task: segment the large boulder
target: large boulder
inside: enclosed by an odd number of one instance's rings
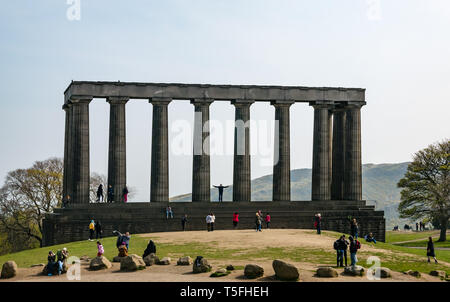
[[[159,257],[154,253],[152,253],[148,255],[144,258],[143,259],[145,263],[147,266],[151,266],[159,262]]]
[[[108,269],[112,267],[112,265],[110,261],[105,257],[104,256],[100,256],[93,259],[91,261],[89,266],[90,270],[99,270]]]
[[[344,274],[352,276],[364,276],[365,272],[365,271],[364,267],[356,265],[357,266],[349,266],[344,268]]]
[[[16,261],[8,261],[3,264],[1,274],[1,278],[5,278],[4,279],[8,278],[12,278],[16,276],[18,271],[17,264],[14,262]]]
[[[429,273],[431,276],[435,276],[441,278],[441,279],[445,279],[446,277],[446,272],[441,270],[434,270]]]
[[[116,256],[113,258],[113,262],[117,262],[120,263],[123,259],[127,258],[125,257]]]
[[[120,270],[123,271],[132,271],[141,270],[146,268],[146,264],[145,263],[141,257],[135,254],[132,254],[128,256],[121,260],[120,265]]]
[[[381,278],[391,278],[392,274],[390,269],[385,267],[378,267],[373,270],[373,274]]]
[[[187,266],[192,264],[192,258],[188,256],[184,257],[182,257],[178,259],[177,263],[178,264],[176,265]]]
[[[208,263],[207,259],[203,258],[202,258],[198,264],[198,266],[195,262],[193,265],[193,273],[201,273],[210,272],[212,268],[212,266]]]
[[[169,257],[165,257],[163,258],[158,262],[156,263],[159,265],[170,265],[171,261],[171,258]]]
[[[277,278],[281,280],[289,281],[298,280],[299,276],[299,273],[297,268],[293,265],[280,260],[274,260],[272,264],[274,270]]]
[[[403,273],[405,274],[416,277],[416,278],[420,278],[421,277],[421,273],[418,271],[413,270],[409,270]]]
[[[338,277],[338,273],[334,268],[330,267],[319,267],[316,272],[317,276],[320,277],[329,278],[333,278]]]
[[[264,269],[261,267],[257,265],[253,264],[249,264],[245,266],[244,271],[244,275],[249,279],[254,279],[263,276],[264,272]]]

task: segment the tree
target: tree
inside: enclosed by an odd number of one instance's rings
[[[450,216],[450,166],[449,162],[450,158],[450,140],[447,139],[442,142],[437,143],[429,146],[425,149],[414,154],[413,161],[408,167],[405,176],[398,182],[398,187],[402,188],[401,195],[401,201],[398,208],[401,218],[422,219],[426,218],[432,221],[437,221],[440,228],[440,236],[439,241],[446,241],[446,232]]]
[[[59,158],[51,158],[47,160],[35,162],[31,168],[27,169],[18,169],[8,173],[4,184],[0,191],[0,223],[3,229],[17,237],[23,236],[37,240],[42,247],[42,221],[46,213],[52,213],[54,208],[61,205],[62,197],[63,160]]]

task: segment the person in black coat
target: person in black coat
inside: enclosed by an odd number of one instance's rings
[[[349,244],[350,243],[346,240],[345,235],[342,235],[339,241],[339,249],[342,251],[341,266],[343,266],[343,260],[345,260],[345,266],[347,266],[347,251]]]
[[[433,237],[429,237],[429,240],[427,246],[427,252],[428,262],[430,262],[430,257],[433,257],[435,261],[436,264],[439,262],[437,261],[434,249],[434,244],[432,238]]]
[[[102,226],[100,221],[96,221],[95,224],[96,239],[98,239],[100,237],[101,240],[102,236]]]
[[[186,213],[183,217],[181,222],[182,226],[182,230],[185,231],[186,227],[186,223],[188,222],[187,215]]]
[[[152,253],[155,254],[156,254],[156,247],[153,241],[151,239],[148,244],[146,249],[145,250],[143,255],[142,258],[144,258]]]

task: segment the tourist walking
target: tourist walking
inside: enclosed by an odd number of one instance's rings
[[[91,220],[90,224],[89,225],[89,233],[90,231],[89,239],[87,240],[92,241],[94,237],[95,228],[95,224],[94,220]]]
[[[185,231],[186,227],[186,223],[188,222],[187,215],[188,214],[185,214],[182,219],[181,222],[182,226],[182,230]]]
[[[95,227],[96,239],[99,239],[99,236],[101,240],[102,238],[102,226],[100,221],[96,221],[95,223]]]
[[[214,231],[215,221],[216,217],[215,217],[214,213],[211,213],[211,231]]]
[[[234,212],[233,215],[233,228],[236,229],[238,225],[239,221],[239,214],[238,212]]]
[[[255,218],[256,232],[261,231],[262,231],[261,227],[262,223],[262,219],[259,213],[260,212],[257,212]]]
[[[428,263],[430,263],[430,257],[433,257],[433,260],[434,258],[436,265],[438,262],[436,258],[434,247],[434,245],[431,235],[427,244],[427,251]]]
[[[358,260],[356,255],[359,248],[360,250],[361,246],[361,245],[359,241],[352,236],[349,237],[350,241],[350,246],[349,248],[350,250],[351,266],[356,266]]]
[[[154,254],[156,254],[156,246],[152,240],[150,240],[145,250],[144,249],[144,253],[142,257],[143,258],[144,258],[153,253]]]
[[[106,200],[110,203],[112,203],[114,200],[114,191],[112,185],[110,185],[109,184],[107,193],[108,195],[108,200]]]
[[[265,217],[266,227],[268,230],[270,227],[271,218],[270,213],[267,213]]]
[[[317,232],[317,234],[321,234],[321,214],[319,213],[317,214],[315,214],[314,223],[314,227],[316,228]]]
[[[122,194],[124,204],[125,202],[126,204],[128,200],[128,196],[129,192],[127,187],[126,185],[123,189]]]
[[[221,184],[218,186],[213,185],[213,187],[218,188],[219,196],[219,202],[222,202],[223,200],[223,193],[224,189],[230,187],[228,186],[224,186]]]
[[[100,202],[100,198],[102,203],[104,201],[103,192],[103,186],[101,183],[98,187],[97,191],[96,195],[97,193],[97,200],[95,201]]]
[[[99,240],[98,242],[97,240],[97,248],[98,250],[97,257],[101,257],[104,253],[104,248]]]
[[[170,218],[169,217],[169,215],[172,219],[173,217],[173,212],[171,207],[169,205],[166,209],[166,219]]]
[[[353,218],[352,222],[351,223],[351,235],[356,239],[358,238],[359,228],[356,218]]]
[[[212,217],[211,213],[206,216],[207,231],[210,232],[211,230],[211,223]]]

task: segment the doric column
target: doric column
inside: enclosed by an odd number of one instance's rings
[[[331,200],[343,200],[344,184],[345,158],[345,110],[341,107],[335,107],[333,114],[333,132],[332,155],[332,175]]]
[[[89,130],[89,104],[92,98],[85,98],[72,100],[72,137],[70,145],[71,153],[71,157],[70,161],[72,165],[71,178],[72,176],[72,190],[71,203],[80,203],[84,204],[89,203],[90,199],[89,189],[90,183],[90,175]]]
[[[168,105],[172,100],[169,98],[153,98],[149,101],[153,104],[152,136],[151,167],[151,187],[150,202],[169,202],[169,187],[168,142]]]
[[[65,112],[65,131],[64,146],[63,179],[63,199],[68,195],[72,196],[71,187],[70,168],[71,166],[69,156],[70,149],[71,129],[71,121],[72,115],[71,104],[67,103],[62,107]]]
[[[194,128],[193,151],[193,166],[192,189],[192,202],[210,202],[210,159],[209,120],[209,108],[213,100],[209,99],[195,99],[190,102],[195,106]]]
[[[233,177],[233,202],[251,202],[251,177],[250,154],[250,107],[254,100],[235,100],[231,102],[235,107],[235,119],[234,142],[234,154]]]
[[[114,194],[114,202],[123,202],[122,194],[123,190],[126,185],[126,121],[125,106],[129,99],[125,97],[110,97],[106,100],[110,105],[110,115],[109,138],[108,169],[108,188],[111,184]]]
[[[294,101],[274,101],[270,103],[275,107],[275,127],[274,156],[273,179],[273,201],[290,201],[291,197],[290,192],[290,117],[289,110]]]
[[[346,108],[345,139],[345,156],[344,189],[343,198],[346,200],[362,200],[362,171],[361,148],[361,120],[360,109],[365,103],[358,102],[352,103],[350,101]]]
[[[317,102],[311,105],[314,107],[313,158],[312,177],[312,200],[330,200],[331,195],[330,193],[331,189],[330,170],[330,137],[330,115],[331,115],[330,111],[332,104],[325,102]]]

